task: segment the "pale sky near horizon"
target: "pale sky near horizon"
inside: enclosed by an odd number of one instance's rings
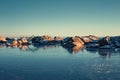
[[[89,35],[104,36],[108,35],[112,36],[116,35],[116,36],[120,35],[120,0],[0,0],[0,35],[7,36],[24,36],[39,35],[43,35],[62,36]]]

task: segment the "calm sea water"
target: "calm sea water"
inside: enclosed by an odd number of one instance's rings
[[[28,46],[16,47],[18,46],[10,47],[6,47],[4,46],[0,48],[0,80],[120,80],[120,54],[119,50],[104,50],[86,49],[66,49],[60,46],[41,46],[43,47]]]

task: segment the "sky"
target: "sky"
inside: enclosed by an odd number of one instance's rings
[[[116,36],[120,35],[120,0],[0,0],[0,35],[5,36],[28,36],[35,35],[39,36],[42,35],[61,36],[84,36],[88,35],[105,36]]]

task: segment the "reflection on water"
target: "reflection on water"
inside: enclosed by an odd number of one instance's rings
[[[68,51],[68,53],[73,54],[80,53],[78,52],[83,52],[85,50],[91,53],[97,53],[102,56],[104,56],[108,58],[111,56],[109,55],[113,55],[120,54],[120,48],[112,49],[103,49],[95,48],[91,48],[77,47],[76,46],[71,48],[65,47],[63,47],[64,49]],[[26,51],[30,51],[34,52],[40,49],[46,50],[47,49],[52,48],[56,48],[62,46],[60,44],[54,45],[42,45],[38,44],[24,45],[20,45],[6,46],[4,44],[0,44],[0,48],[6,47],[7,48],[19,48],[21,50]],[[113,53],[115,54],[112,54]]]
[[[61,47],[61,45],[41,45],[37,44],[13,46],[7,46],[3,44],[0,44],[1,51],[0,54],[0,80],[120,80],[120,75],[119,77],[120,71],[120,49],[93,49],[81,47],[78,48],[78,47],[69,48]],[[17,52],[24,53],[38,53],[36,54],[16,54]],[[69,54],[66,54],[66,52],[69,53],[71,53]],[[72,54],[74,54],[75,52],[75,55],[69,55]],[[6,51],[9,50],[10,52]]]
[[[69,47],[71,48],[67,47],[62,47],[65,49],[71,54],[75,54],[79,52],[84,50],[84,47],[78,47],[74,46],[76,47]]]
[[[105,56],[109,58],[111,54],[113,55],[120,54],[120,48],[112,49],[106,49],[92,48],[85,48],[84,46],[82,47],[76,47],[76,46],[71,48],[65,47],[62,46],[63,48],[69,52],[67,53],[73,54],[80,53],[78,52],[83,52],[85,50],[91,53],[97,53],[102,56]],[[19,45],[7,46],[3,44],[0,44],[0,48],[6,47],[7,48],[19,48],[21,50],[26,51],[30,51],[34,52],[40,49],[46,50],[47,49],[52,48],[56,48],[61,46],[61,45],[60,44],[54,45],[42,45],[38,44],[24,45]],[[115,54],[112,54],[113,53]]]
[[[120,48],[112,49],[100,49],[92,48],[94,49],[88,48],[86,50],[92,53],[97,53],[102,56],[106,56],[104,57],[108,58],[112,55],[119,55],[120,53]]]

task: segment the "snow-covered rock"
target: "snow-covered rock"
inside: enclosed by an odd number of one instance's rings
[[[99,37],[91,35],[87,36],[82,36],[81,38],[85,43],[89,43],[94,41],[97,40],[95,41],[99,40]]]
[[[6,45],[11,46],[19,44],[18,43],[17,39],[15,38],[7,38],[7,42]]]
[[[65,38],[64,38],[62,46],[67,47],[74,47],[73,42],[72,44],[73,40],[72,37],[67,37]]]
[[[0,36],[0,42],[6,42],[6,37]]]
[[[84,43],[81,39],[80,37],[73,37],[73,42],[78,43],[80,45],[84,45]],[[76,43],[76,45],[77,45],[77,44]]]
[[[89,35],[89,38],[93,40],[99,40],[101,38],[98,37],[93,35]]]
[[[73,47],[76,46],[80,47],[84,45],[84,43],[79,37],[75,36],[76,37],[69,37],[65,38],[63,42],[63,46],[69,47]]]
[[[23,44],[28,43],[28,42],[27,38],[22,37],[24,38],[21,39],[22,43]]]
[[[45,35],[43,36],[42,36],[44,40],[50,41],[54,40],[51,36]]]
[[[53,37],[55,38],[53,39],[58,41],[59,40],[63,40],[63,38],[59,36],[57,37]]]
[[[105,37],[99,40],[99,46],[101,47],[107,45],[111,44],[110,43],[110,37],[108,36]]]
[[[83,41],[86,43],[92,42],[92,40],[88,37],[82,37]]]

